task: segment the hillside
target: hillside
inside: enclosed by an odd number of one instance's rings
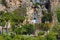
[[[60,39],[60,4],[59,0],[0,0],[0,39],[3,40],[56,40]]]

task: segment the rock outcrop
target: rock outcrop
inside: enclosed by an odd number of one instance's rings
[[[34,21],[35,23],[35,21],[40,22],[41,22],[42,12],[41,13],[42,10],[40,6],[38,7],[40,8],[35,9],[34,7],[33,9],[34,3],[37,1],[32,0],[33,1],[29,0],[5,0],[6,2],[6,6],[1,4],[0,7],[0,11],[3,11],[1,10],[5,11],[4,10],[10,12],[14,11],[14,10],[23,5],[26,6],[27,12],[26,12],[28,19],[29,22]],[[55,0],[51,1],[51,11],[53,11],[58,3],[58,0]],[[37,11],[36,15],[33,14]],[[40,1],[38,0],[37,0],[38,3]],[[3,0],[1,0],[1,1],[2,1]],[[45,1],[44,0],[44,2],[45,2]],[[36,11],[35,12],[35,10],[36,10]],[[35,17],[35,18],[34,19],[34,17]],[[37,19],[36,20],[36,18],[37,18]]]
[[[7,8],[1,4],[0,5],[0,11],[3,11]]]
[[[36,15],[34,15],[35,14],[35,8],[32,7],[33,3],[29,1],[29,2],[27,2],[28,4],[27,4],[27,17],[28,19],[27,19],[27,23],[33,23],[34,24],[34,23],[41,23],[42,20],[41,19],[43,15],[42,15],[42,10],[44,10],[45,12],[47,12],[47,9],[45,8],[43,9],[39,6],[39,8],[36,9],[37,12]],[[59,2],[58,0],[51,1],[51,14],[52,14],[52,25],[51,26],[54,26],[55,24],[58,23],[58,19],[57,19],[57,16],[55,12],[56,11],[56,8],[58,5],[57,5]],[[34,17],[36,17],[34,18]],[[26,2],[26,1],[25,1]],[[35,3],[35,2],[34,2]],[[32,4],[32,5],[31,4]]]
[[[3,5],[3,7],[1,9],[3,8],[3,10],[5,6],[6,9],[4,10],[7,10],[9,12],[13,11],[19,7],[21,6],[22,1],[20,0],[5,0],[6,4],[4,6],[2,3],[4,1],[1,0],[1,4],[0,2],[1,5],[0,6]]]

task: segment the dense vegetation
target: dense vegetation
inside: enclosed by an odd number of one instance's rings
[[[60,8],[58,9],[57,7],[57,12],[56,10],[58,20],[60,23]]]
[[[5,34],[6,35],[0,36],[1,40],[56,40],[56,37],[54,32],[52,33],[50,33],[46,36],[45,37],[41,36],[34,37],[26,35],[11,35],[13,34],[9,35]]]
[[[37,34],[39,35],[35,37],[33,36],[29,36],[34,33],[36,29],[37,29],[35,25],[31,24],[26,24],[24,25],[22,24],[25,19],[25,16],[21,16],[15,13],[9,13],[1,12],[0,21],[0,26],[4,27],[6,23],[10,21],[11,23],[11,30],[10,28],[11,32],[7,33],[3,33],[3,35],[0,35],[0,39],[3,40],[56,40],[58,38],[56,36],[57,34],[60,35],[60,30],[59,32],[60,28],[60,25],[58,25],[53,28],[51,29],[53,30],[49,30],[49,33],[48,34],[44,36],[45,32],[43,31],[48,31],[48,29],[50,29],[49,24],[48,23],[44,24],[39,24],[42,31],[41,31]]]
[[[49,26],[52,24],[51,22],[52,22],[52,16],[51,13],[46,13],[43,15],[43,17],[42,17],[42,23],[39,24],[29,24],[29,23],[25,23],[25,24],[23,23],[25,20],[26,19],[26,7],[21,7],[13,11],[13,12],[10,13],[10,12],[4,12],[4,11],[2,11],[0,12],[0,27],[2,27],[2,30],[1,31],[2,31],[2,34],[0,34],[0,40],[57,40],[57,37],[60,36],[60,23],[57,24],[54,27]],[[58,21],[60,22],[60,9],[57,9],[56,14],[57,14]],[[39,3],[34,4],[34,6],[38,8],[38,5],[42,6]],[[2,0],[2,3],[3,5],[6,5],[6,3],[5,0]],[[8,23],[10,23],[11,28],[8,29],[8,26],[5,25],[8,25]],[[4,32],[4,27],[6,26],[5,30],[6,30],[6,32]],[[37,37],[36,34],[37,34]],[[43,1],[43,0],[42,0]],[[51,23],[51,24],[50,23]],[[37,30],[38,30],[38,31]],[[37,31],[37,32],[36,32]]]
[[[2,3],[5,7],[6,5],[6,0],[2,0]]]

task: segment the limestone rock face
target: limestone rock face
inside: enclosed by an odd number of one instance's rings
[[[7,4],[8,7],[15,6],[17,7],[20,6],[20,2],[22,1],[19,0],[6,0]]]
[[[28,6],[27,9],[28,21],[31,22],[36,20],[38,23],[41,22],[42,14],[42,10],[40,6],[37,10],[37,12],[35,16],[34,14],[35,12],[33,8],[30,7],[32,6]],[[51,9],[53,16],[53,20],[57,22],[57,17],[55,11],[55,9],[58,3],[58,0],[54,0],[52,1],[51,2]],[[38,19],[34,19],[34,17],[36,18]],[[34,0],[33,1],[35,4]],[[55,20],[54,18],[55,16]],[[27,3],[28,3],[28,2],[27,1]],[[33,9],[33,10],[32,11],[32,9]],[[46,13],[46,10],[45,11]]]
[[[58,22],[56,12],[55,14],[56,9],[59,5],[59,0],[53,0],[51,4],[52,6],[51,5],[51,9],[53,16],[52,15],[53,21],[53,23],[57,23]]]
[[[16,9],[20,6],[21,6],[22,1],[20,0],[5,0],[6,4],[6,7],[5,4],[2,8],[0,7],[2,9],[4,9],[5,6],[6,10],[10,12],[15,10]],[[2,4],[0,6],[3,5],[2,2],[2,0],[0,0],[0,4]]]
[[[0,11],[4,11],[5,9],[5,5],[4,7],[1,3],[0,6]]]
[[[12,11],[13,11],[19,7],[20,5],[21,7],[21,2],[23,1],[19,0],[6,0],[7,5],[6,3],[7,9],[7,10]]]
[[[21,4],[23,5],[24,4],[28,6],[32,6],[33,5],[31,1],[29,0],[4,0],[6,1],[6,5],[8,10],[12,11],[18,7],[22,5]],[[52,0],[52,7],[55,7],[58,3],[59,0]],[[0,5],[2,2],[2,0],[0,0]],[[34,2],[36,0],[32,0],[34,4]],[[38,0],[38,1],[39,1],[40,0]]]
[[[37,12],[35,16],[34,14],[35,13],[34,8],[32,8],[34,2],[35,3],[35,0],[31,0],[34,1],[32,2],[29,0],[6,0],[6,6],[5,6],[1,4],[0,7],[0,11],[5,10],[9,11],[7,12],[12,12],[13,11],[22,5],[26,6],[27,12],[26,13],[29,21],[30,19],[30,21],[35,19],[33,18],[36,17],[38,19],[38,23],[40,21],[41,23],[41,19],[42,15],[41,12],[42,10],[40,6],[37,10],[36,8]],[[53,0],[51,3],[52,8],[51,6],[52,10],[50,11],[53,11],[57,5],[58,4],[58,0]],[[0,0],[0,4],[1,2],[3,0]],[[38,1],[37,0],[37,2],[38,2]]]

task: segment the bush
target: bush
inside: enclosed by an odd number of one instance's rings
[[[27,34],[31,34],[35,32],[36,28],[35,25],[31,24],[27,24],[23,26],[26,30]]]
[[[43,15],[45,16],[42,17],[42,23],[46,23],[44,22],[46,21],[52,22],[52,17],[51,13],[47,13]]]
[[[21,16],[26,16],[26,13],[27,11],[25,6],[21,7],[13,11],[13,13],[17,14]]]
[[[42,31],[41,30],[38,34],[38,36],[44,35],[44,32]]]
[[[48,31],[46,30],[50,29],[50,24],[48,23],[40,23],[42,24],[38,24],[40,25],[40,29],[44,31]]]
[[[60,21],[60,9],[57,9],[56,12],[59,23]]]
[[[40,36],[34,37],[27,35],[20,35],[16,34],[16,35],[12,37],[12,35],[7,34],[3,36],[1,36],[1,39],[3,40],[56,40],[56,36],[54,32],[52,31],[50,31],[49,34],[48,34],[45,36]],[[3,39],[3,38],[4,38],[5,39]]]
[[[0,36],[0,40],[4,40],[3,36],[1,34]]]
[[[60,24],[57,24],[57,25],[53,27],[52,31],[54,31],[56,33],[58,33],[56,34],[60,36]]]
[[[55,32],[51,31],[50,30],[49,34],[46,35],[46,39],[49,40],[57,40]]]
[[[28,34],[29,34],[29,35],[34,33],[36,29],[36,27],[34,25],[30,24],[26,24],[24,25],[20,28],[16,28],[15,31],[16,33],[21,34],[26,34],[24,35]]]
[[[37,38],[36,36],[37,40],[47,40],[45,37],[39,36]]]

